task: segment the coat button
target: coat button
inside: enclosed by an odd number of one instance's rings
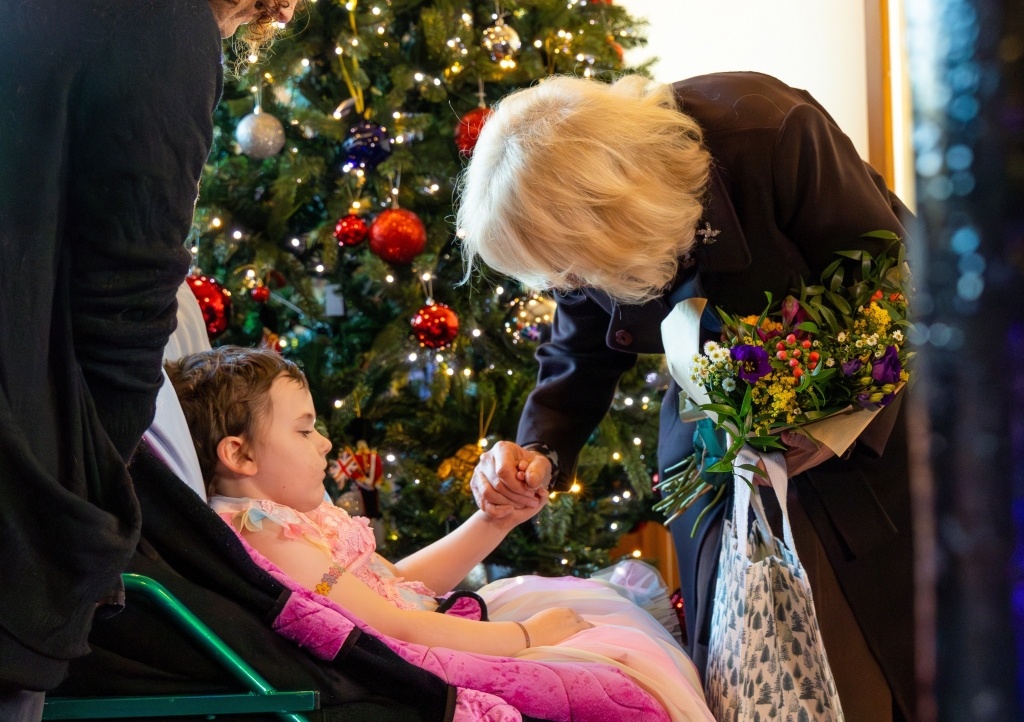
[[[628,331],[619,329],[615,332],[614,337],[615,340],[618,345],[626,347],[630,346],[633,342],[633,335]]]

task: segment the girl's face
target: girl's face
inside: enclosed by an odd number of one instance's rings
[[[248,453],[256,465],[256,472],[247,480],[251,486],[250,497],[267,499],[302,512],[308,512],[318,507],[324,499],[325,488],[323,483],[327,466],[326,456],[332,448],[331,442],[314,428],[315,410],[309,390],[296,381],[282,374],[274,381],[269,394],[269,410],[257,426],[255,437],[249,445]]]

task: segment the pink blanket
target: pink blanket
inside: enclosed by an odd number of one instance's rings
[[[477,654],[413,644],[390,638],[369,627],[329,599],[304,589],[242,539],[243,544],[255,562],[292,591],[291,596],[272,625],[276,632],[323,659],[334,659],[354,628],[378,638],[406,660],[438,676],[459,689],[455,721],[519,722],[522,714],[558,722],[668,722],[668,715],[657,701],[619,669],[604,664],[531,661]]]

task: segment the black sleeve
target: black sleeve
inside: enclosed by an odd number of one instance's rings
[[[606,345],[606,336],[610,320],[608,314],[596,303],[579,291],[557,296],[558,305],[553,323],[551,340],[539,347],[536,356],[540,365],[537,385],[528,398],[520,420],[517,439],[520,444],[542,443],[558,454],[558,475],[553,484],[553,489],[564,490],[571,486],[581,449],[609,409],[619,378],[636,363],[636,355],[615,350]]]
[[[184,246],[192,221],[200,175],[212,141],[212,113],[221,93],[221,42],[211,13],[203,0],[178,0],[112,18],[110,35],[80,67],[69,102],[67,235],[71,246],[71,263],[67,270],[76,356],[103,424],[123,458],[128,458],[151,421],[161,380],[161,352],[175,325],[175,294],[189,267],[189,254]]]
[[[862,248],[878,254],[887,243],[877,239],[861,239],[862,233],[878,230],[890,230],[905,240],[906,232],[900,216],[909,214],[898,199],[887,189],[881,177],[860,158],[852,142],[818,105],[804,104],[795,106],[788,114],[780,129],[773,157],[773,176],[776,220],[779,228],[795,243],[812,271],[819,273],[836,258],[835,251]],[[819,279],[813,277],[806,280],[812,284]]]

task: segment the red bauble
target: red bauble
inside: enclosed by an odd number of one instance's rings
[[[426,244],[426,229],[418,216],[411,211],[396,208],[382,211],[372,223],[369,233],[369,247],[372,252],[386,261],[399,264],[408,264],[418,255],[424,251]]]
[[[352,213],[341,218],[337,223],[334,232],[334,236],[340,245],[345,246],[355,246],[360,244],[368,237],[369,229],[365,221],[360,217]]]
[[[459,327],[459,318],[447,305],[436,303],[430,303],[419,310],[411,321],[414,334],[422,345],[432,349],[439,349],[448,346],[456,338]]]
[[[270,290],[268,286],[261,284],[253,287],[250,291],[251,298],[258,303],[266,303],[270,297]]]
[[[196,273],[187,277],[186,281],[197,299],[202,312],[208,335],[211,340],[226,330],[231,307],[230,294],[215,279]]]
[[[621,45],[617,42],[615,40],[613,36],[609,35],[606,39],[607,44],[611,47],[616,54],[619,62],[624,62],[625,51]]]
[[[481,131],[487,120],[493,112],[490,108],[478,107],[466,113],[459,121],[454,132],[454,140],[462,155],[470,156],[474,149]]]

